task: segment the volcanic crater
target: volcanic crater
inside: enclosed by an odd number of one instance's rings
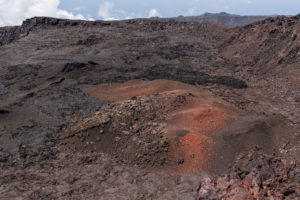
[[[235,27],[206,22],[187,22],[170,19],[139,19],[120,21],[96,21],[92,22],[38,17],[26,20],[21,26],[0,28],[0,197],[5,199],[196,199],[296,199],[300,196],[299,167],[300,140],[299,125],[299,43],[300,15],[289,17],[281,16],[265,19],[248,25]]]

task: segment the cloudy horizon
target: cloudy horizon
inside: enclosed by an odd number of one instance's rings
[[[144,1],[130,0],[126,1],[116,0],[92,0],[87,2],[83,0],[0,0],[0,26],[20,25],[25,19],[37,16],[43,16],[72,19],[97,20],[119,20],[135,18],[162,17],[176,17],[180,15],[189,16],[196,15],[200,15],[207,12],[213,13],[226,12],[231,14],[248,15],[295,15],[299,13],[300,1],[294,0],[288,0],[284,1],[274,0],[220,0],[211,1],[205,0],[191,0],[186,2],[177,0],[160,0]]]

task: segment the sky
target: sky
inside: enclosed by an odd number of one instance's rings
[[[233,14],[248,15],[273,15],[277,14],[282,15],[295,15],[300,13],[300,0],[0,0],[0,26],[5,26],[20,25],[23,20],[36,16],[45,16],[72,19],[97,20],[120,20],[134,18],[161,17],[175,17],[181,15],[187,16],[198,15],[208,12],[212,13],[225,12]]]

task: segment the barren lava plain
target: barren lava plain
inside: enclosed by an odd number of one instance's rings
[[[0,27],[0,199],[161,199],[167,200],[184,199],[300,199],[300,114],[299,110],[300,92],[300,15],[291,17],[279,16],[243,26],[228,26],[207,22],[182,22],[171,19],[137,19],[121,21],[82,21],[37,17],[26,20],[20,27]]]

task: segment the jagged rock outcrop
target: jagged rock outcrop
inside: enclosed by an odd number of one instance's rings
[[[197,200],[216,200],[239,199],[249,200],[252,199],[297,199],[300,195],[300,169],[295,167],[295,163],[289,163],[285,160],[279,158],[269,157],[262,157],[257,160],[252,162],[248,168],[244,170],[234,167],[230,169],[228,173],[220,177],[211,180],[210,178],[206,177],[202,179],[200,186],[198,189],[198,195]]]

